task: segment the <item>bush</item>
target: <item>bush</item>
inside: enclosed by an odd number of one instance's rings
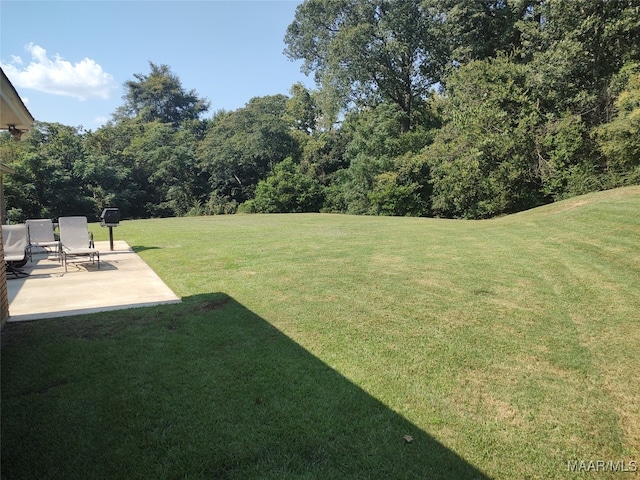
[[[229,197],[214,191],[210,196],[204,209],[205,214],[210,215],[235,214],[238,210],[238,205],[237,201]]]
[[[323,202],[323,192],[320,184],[316,179],[302,173],[292,159],[288,157],[273,168],[273,172],[265,179],[259,182],[256,188],[256,193],[251,206],[257,213],[288,213],[319,212]]]
[[[369,199],[373,208],[378,215],[407,216],[429,216],[429,200],[431,189],[428,183],[429,173],[427,164],[418,156],[408,153],[394,161],[394,170],[380,174],[375,177],[373,190],[369,194]]]
[[[7,224],[17,224],[25,222],[26,217],[22,209],[18,208],[12,208],[7,211]]]

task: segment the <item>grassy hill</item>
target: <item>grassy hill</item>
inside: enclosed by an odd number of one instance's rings
[[[126,239],[184,301],[178,305],[8,326],[3,333],[2,368],[2,459],[12,478],[33,478],[54,470],[60,478],[86,478],[79,469],[95,473],[95,477],[166,478],[575,478],[574,462],[611,461],[617,469],[640,461],[640,397],[637,393],[637,373],[640,369],[640,186],[586,195],[514,215],[482,221],[307,214],[291,215],[247,215],[126,221],[114,231],[117,238]],[[617,476],[608,463],[597,477]],[[86,451],[82,461],[68,452]],[[93,231],[106,239],[104,228]]]

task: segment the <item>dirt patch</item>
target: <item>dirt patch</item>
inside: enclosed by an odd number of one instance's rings
[[[204,302],[198,304],[193,307],[193,312],[209,312],[223,309],[230,301],[232,298],[228,297],[212,300]]]

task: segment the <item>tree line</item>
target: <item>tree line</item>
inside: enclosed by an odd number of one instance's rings
[[[0,152],[16,173],[4,178],[9,221],[77,214],[96,219],[105,206],[118,206],[125,218],[137,218],[253,212],[337,212],[357,214],[484,218],[511,213],[587,192],[640,183],[640,0],[565,0],[307,0],[299,5],[284,37],[286,56],[303,62],[303,70],[316,78],[316,90],[295,83],[287,95],[258,96],[236,111],[218,111],[205,118],[211,103],[185,87],[169,66],[149,63],[150,71],[126,82],[123,102],[106,124],[95,131],[53,123],[39,123],[23,142],[12,142],[8,134],[0,135]]]

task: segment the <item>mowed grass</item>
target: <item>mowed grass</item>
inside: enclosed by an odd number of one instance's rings
[[[289,215],[252,215],[125,221],[113,231],[117,239],[125,239],[183,300],[182,304],[9,325],[2,331],[2,478],[573,478],[586,474],[569,470],[569,462],[610,461],[628,468],[640,460],[640,186],[587,195],[522,213],[486,221],[472,221],[309,214]],[[620,472],[598,470],[597,478],[619,477]],[[92,228],[99,239],[107,239],[106,229]]]

